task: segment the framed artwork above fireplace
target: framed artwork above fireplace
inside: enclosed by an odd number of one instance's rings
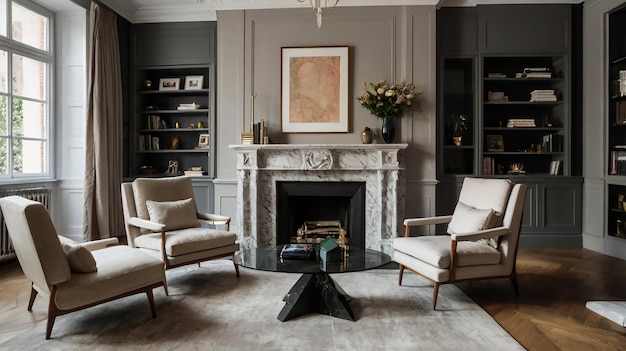
[[[337,46],[335,47],[283,47],[281,55],[281,132],[286,133],[348,133],[349,77],[349,46]]]

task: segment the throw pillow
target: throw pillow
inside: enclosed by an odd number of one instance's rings
[[[448,226],[448,233],[451,234],[466,233],[478,231],[490,228],[495,212],[491,209],[480,209],[467,205],[459,200],[456,207],[451,220]],[[477,241],[491,246],[497,249],[498,241],[496,238],[490,238],[488,239],[481,239]]]
[[[78,273],[91,273],[97,271],[97,265],[95,260],[93,256],[89,250],[82,246],[78,245],[63,244],[62,246],[65,253],[67,257],[71,270]]]
[[[167,230],[173,230],[200,226],[197,216],[195,206],[192,198],[187,198],[189,199],[174,201],[162,202],[147,200],[146,205],[149,213],[150,221],[158,223],[165,224]]]

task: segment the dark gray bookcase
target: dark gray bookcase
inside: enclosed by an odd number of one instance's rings
[[[582,178],[572,166],[572,160],[581,158],[571,146],[581,141],[573,132],[577,127],[573,125],[572,110],[572,73],[580,74],[580,68],[572,58],[574,37],[573,23],[578,23],[573,16],[583,16],[573,5],[480,5],[475,7],[455,8],[442,7],[437,14],[438,100],[438,165],[437,214],[452,214],[464,177],[503,177],[529,185],[521,239],[523,246],[580,246],[582,241],[581,232],[581,208]],[[451,140],[449,117],[453,113],[467,114],[467,128],[460,146],[454,145]],[[531,101],[531,91],[554,91],[555,101]],[[520,76],[526,68],[548,68],[550,75]],[[521,171],[509,173],[516,164],[524,167]],[[500,93],[508,98],[504,99],[489,93]],[[516,126],[510,128],[508,120],[515,120]],[[532,119],[532,125],[517,126]]]

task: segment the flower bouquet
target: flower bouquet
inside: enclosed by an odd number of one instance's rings
[[[381,119],[389,117],[400,117],[406,109],[412,106],[412,100],[423,92],[415,89],[414,84],[407,84],[403,81],[389,86],[385,80],[383,80],[376,84],[372,83],[364,83],[365,90],[358,100],[365,109],[369,110],[371,114]]]

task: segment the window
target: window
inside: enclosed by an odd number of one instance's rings
[[[51,14],[31,3],[23,1],[0,0],[0,6],[7,9],[4,18],[0,18],[0,82],[0,180],[31,177],[45,177],[50,175],[50,109],[51,66],[53,67],[53,56],[50,49]]]

